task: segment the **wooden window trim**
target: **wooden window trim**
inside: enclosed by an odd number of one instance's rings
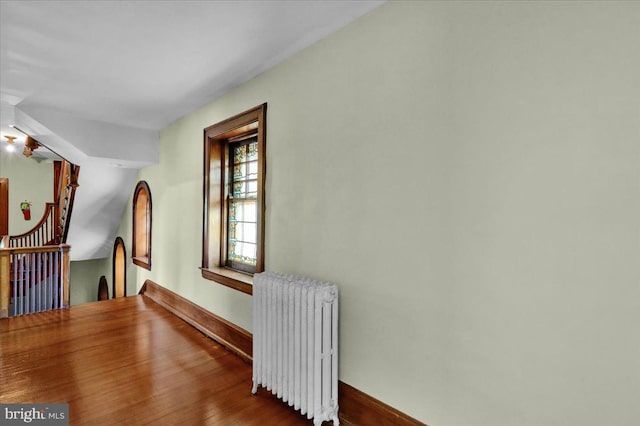
[[[228,140],[247,134],[257,134],[258,150],[258,177],[257,220],[258,224],[256,273],[264,271],[265,196],[266,152],[266,114],[267,104],[265,103],[215,124],[204,129],[203,200],[203,232],[201,273],[204,278],[252,295],[252,274],[243,273],[223,266],[226,256],[226,242],[225,173],[228,160],[225,148]]]
[[[124,267],[123,284],[124,287],[123,292],[123,296],[126,297],[127,289],[126,259],[126,247],[123,239],[119,235],[114,242],[112,258],[112,292],[113,298],[116,298],[116,294],[117,274],[118,273],[117,266],[117,251],[120,246],[123,252],[123,269]]]
[[[133,199],[133,227],[132,250],[132,257],[133,263],[147,270],[151,270],[151,243],[152,215],[152,198],[150,189],[146,181],[140,181],[136,186]],[[145,228],[146,244],[146,251],[143,255],[139,255],[137,248],[138,222],[136,219],[138,197],[141,191],[145,191],[147,195]]]

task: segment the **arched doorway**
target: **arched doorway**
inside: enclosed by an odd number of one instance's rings
[[[126,251],[123,239],[121,237],[117,237],[114,244],[113,255],[113,291],[112,293],[114,298],[126,296]]]

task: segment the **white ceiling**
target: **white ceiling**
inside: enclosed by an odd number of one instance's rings
[[[38,106],[64,111],[81,118],[157,130],[280,62],[287,57],[341,27],[380,4],[380,1],[47,1],[2,1],[0,6],[1,24],[1,78],[2,100],[12,105]]]
[[[82,166],[74,216],[81,215],[81,209],[104,204],[96,198],[99,194],[83,194],[82,187],[98,187],[103,178],[97,171],[120,167],[125,180],[136,179],[133,170],[158,161],[158,131],[173,122],[259,74],[380,5],[383,1],[22,1],[1,0],[0,8],[0,132],[24,138],[8,125],[15,124],[72,161]],[[98,242],[79,258],[105,257],[111,247],[115,223],[110,223],[103,236],[92,235]],[[94,212],[89,217],[112,217],[111,212]],[[0,152],[5,155],[6,140],[2,138]],[[124,200],[115,207],[122,214]],[[119,172],[108,170],[111,178]]]

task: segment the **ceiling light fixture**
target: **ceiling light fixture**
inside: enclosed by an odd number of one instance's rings
[[[15,140],[17,137],[15,136],[7,135],[3,136],[7,139],[8,144],[14,144]]]

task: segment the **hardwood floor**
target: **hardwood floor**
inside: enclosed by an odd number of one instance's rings
[[[69,403],[70,425],[142,425],[146,424],[169,425],[311,425],[311,421],[262,388],[257,395],[251,395],[251,366],[145,296],[134,296],[76,306],[69,309],[0,320],[0,403]]]

